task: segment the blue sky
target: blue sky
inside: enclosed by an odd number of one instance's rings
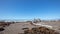
[[[31,19],[35,18],[46,19],[60,19],[60,0],[0,0],[0,19]]]

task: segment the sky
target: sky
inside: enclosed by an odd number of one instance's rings
[[[0,19],[32,19],[36,18],[45,19],[60,19],[60,0],[0,0]]]

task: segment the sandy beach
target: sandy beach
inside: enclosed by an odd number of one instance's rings
[[[1,34],[15,34],[24,33],[24,29],[23,31],[22,28],[30,28],[30,29],[37,26],[32,25],[29,23],[15,23],[13,24],[9,25],[11,26],[5,27],[4,28],[5,30],[1,32],[0,33]],[[60,29],[59,27],[60,25],[59,26],[60,22],[50,22],[46,23],[46,21],[44,24],[53,26],[53,30],[54,28],[57,29],[58,32],[60,32],[59,28]],[[43,24],[43,22],[39,22],[42,24]]]

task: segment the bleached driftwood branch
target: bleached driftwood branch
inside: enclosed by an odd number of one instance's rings
[[[52,29],[53,27],[54,26],[42,24],[38,23],[34,23],[32,22],[31,24],[36,26],[40,26]]]

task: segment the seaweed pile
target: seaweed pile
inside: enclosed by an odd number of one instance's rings
[[[27,30],[25,27],[24,34],[60,34],[60,33],[59,33],[56,31],[48,28],[42,27],[35,27],[31,29],[27,28]]]

